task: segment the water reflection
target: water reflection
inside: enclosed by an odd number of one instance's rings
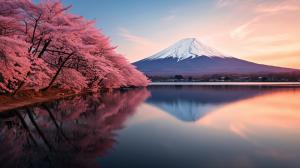
[[[274,88],[266,87],[258,87],[218,86],[152,86],[149,88],[152,96],[146,102],[157,107],[161,109],[175,117],[180,120],[189,122],[192,121],[196,121],[208,113],[218,109],[227,104],[244,99],[246,99],[274,91]]]
[[[151,93],[151,97],[143,104],[139,108],[138,112],[127,122],[127,126],[122,132],[118,138],[122,143],[118,145],[118,149],[101,159],[101,163],[107,167],[144,167],[148,168],[155,167],[170,167],[174,168],[191,167],[293,167],[299,167],[300,163],[300,88],[272,87],[260,87],[256,86],[250,87],[226,86],[228,87],[218,86],[214,87],[208,86],[151,86],[149,89]]]
[[[290,160],[299,159],[300,155],[300,150],[299,146],[300,138],[300,90],[291,89],[282,91],[269,93],[269,94],[259,96],[246,100],[242,100],[225,106],[216,110],[200,119],[197,123],[198,124],[219,130],[224,132],[228,131],[238,136],[258,148],[256,152],[260,155],[264,156],[264,155],[273,157],[284,160]]]
[[[58,167],[99,167],[97,163],[97,158],[106,154],[116,142],[115,135],[115,131],[122,128],[127,118],[133,114],[135,108],[149,96],[149,92],[144,89],[125,91],[119,91],[108,93],[104,95],[96,94],[89,94],[41,104],[11,111],[6,113],[0,113],[0,161],[1,167]]]
[[[145,168],[160,167],[184,168],[189,167],[299,167],[300,163],[300,104],[300,88],[295,87],[221,86],[152,86],[147,89],[142,89],[109,93],[105,95],[95,94],[89,94],[41,104],[11,111],[7,113],[0,113],[0,163],[2,167],[91,167],[128,168],[141,167]]]

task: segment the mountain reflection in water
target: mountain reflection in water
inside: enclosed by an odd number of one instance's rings
[[[115,131],[121,129],[127,118],[133,114],[135,107],[145,100],[149,96],[149,92],[143,89],[129,91],[108,93],[103,95],[97,94],[89,94],[55,101],[48,103],[44,103],[29,107],[13,110],[7,113],[0,113],[0,161],[1,167],[17,167],[28,168],[35,167],[39,168],[44,167],[97,167],[97,157],[102,156],[108,152],[116,142],[115,137]]]
[[[213,111],[229,103],[257,96],[269,92],[274,91],[274,89],[266,87],[264,89],[260,89],[256,87],[247,87],[217,86],[150,86],[151,96],[146,102],[159,108],[170,114],[180,120],[189,122],[192,121],[196,121],[208,113]]]
[[[295,87],[249,86],[150,86],[151,97],[139,107],[137,113],[127,121],[126,128],[121,131],[117,141],[123,142],[117,145],[117,150],[100,159],[103,166],[108,167],[114,167],[118,168],[137,167],[149,168],[158,167],[162,168],[169,167],[175,168],[196,167],[222,168],[223,167],[279,167],[299,167],[300,163],[300,88]]]
[[[197,167],[300,167],[300,87],[245,86],[149,86],[148,89],[137,89],[125,91],[117,91],[103,95],[97,94],[88,94],[40,104],[11,111],[7,113],[0,113],[0,161],[1,167],[86,167],[133,168],[137,167],[150,168],[156,167],[161,168],[170,167],[174,168]]]

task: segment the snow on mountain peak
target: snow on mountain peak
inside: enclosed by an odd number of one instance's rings
[[[181,40],[169,47],[161,51],[154,55],[147,58],[147,60],[161,59],[168,58],[177,58],[179,62],[180,61],[189,58],[193,58],[201,56],[216,57],[227,57],[218,51],[210,47],[205,45],[200,42],[195,38],[186,38]]]

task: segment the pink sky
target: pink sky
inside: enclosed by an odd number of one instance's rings
[[[154,27],[152,32],[146,27],[141,28],[139,25],[139,30],[125,27],[118,27],[118,34],[121,39],[117,43],[119,52],[123,53],[132,62],[142,59],[151,55],[183,38],[194,37],[228,55],[259,63],[296,68],[300,68],[300,0],[267,0],[263,1],[257,0],[215,0],[213,6],[205,13],[189,10],[195,8],[196,5],[201,5],[201,3],[197,3],[192,7],[187,6],[171,11],[160,19],[155,21],[158,27]],[[184,13],[181,11],[189,11]]]

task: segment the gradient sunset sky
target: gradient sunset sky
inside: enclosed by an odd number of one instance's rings
[[[71,12],[95,20],[97,25],[104,33],[110,37],[113,44],[118,46],[117,51],[125,55],[130,62],[136,61],[152,55],[179,40],[183,38],[193,37],[210,46],[228,55],[243,59],[260,63],[281,66],[300,68],[300,0],[75,0],[61,0],[66,5],[73,4]]]

